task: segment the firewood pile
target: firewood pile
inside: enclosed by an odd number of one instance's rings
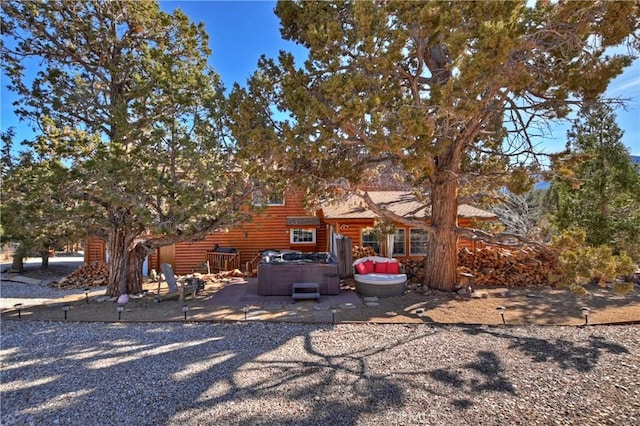
[[[93,263],[84,265],[79,268],[70,274],[51,284],[52,287],[62,289],[70,289],[94,287],[107,285],[109,273],[107,265],[102,262],[95,262]]]
[[[356,245],[352,247],[352,252],[353,258],[354,260],[370,256],[375,256],[376,254],[372,247],[368,246],[364,247]]]
[[[490,285],[512,287],[523,287],[535,285],[547,285],[556,283],[553,278],[559,276],[558,264],[556,255],[549,250],[532,248],[516,249],[507,249],[499,247],[487,246],[473,251],[463,248],[458,251],[458,275],[469,274],[473,276],[472,282],[476,285]],[[424,277],[424,260],[408,260],[403,262],[408,278],[421,282]]]

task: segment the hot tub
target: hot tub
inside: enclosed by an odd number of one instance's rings
[[[307,282],[319,284],[320,295],[335,295],[340,293],[340,280],[338,274],[338,263],[330,253],[322,252],[303,253],[290,251],[282,252],[271,250],[263,254],[263,259],[258,265],[258,294],[265,296],[291,296],[293,283]]]

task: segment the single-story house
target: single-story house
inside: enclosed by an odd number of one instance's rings
[[[226,230],[212,233],[202,240],[179,243],[159,248],[148,259],[147,269],[159,270],[160,263],[170,263],[177,274],[186,274],[202,268],[208,260],[213,270],[223,267],[236,267],[241,270],[254,269],[260,259],[260,252],[269,249],[285,249],[306,252],[333,251],[335,240],[341,236],[350,237],[353,245],[371,246],[380,254],[389,256],[389,248],[386,241],[377,241],[372,231],[376,215],[353,197],[337,202],[324,204],[311,213],[303,204],[302,192],[290,189],[279,197],[270,197],[264,210],[247,222]],[[369,191],[370,195],[375,202],[384,206],[400,216],[428,219],[428,213],[409,191]],[[393,241],[393,257],[399,258],[424,257],[428,234],[421,230],[397,224]],[[473,220],[495,220],[494,214],[462,203],[458,208],[458,226],[470,227]],[[85,262],[103,261],[107,258],[103,241],[91,237],[85,246]],[[461,240],[459,246],[471,246],[472,242]]]

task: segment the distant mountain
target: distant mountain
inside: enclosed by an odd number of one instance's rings
[[[632,155],[630,156],[633,163],[636,164],[640,165],[640,156],[636,156]]]

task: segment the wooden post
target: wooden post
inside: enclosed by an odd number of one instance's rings
[[[338,262],[338,271],[340,278],[348,278],[353,276],[352,264],[353,262],[352,249],[351,238],[346,237],[336,239],[336,243]]]

